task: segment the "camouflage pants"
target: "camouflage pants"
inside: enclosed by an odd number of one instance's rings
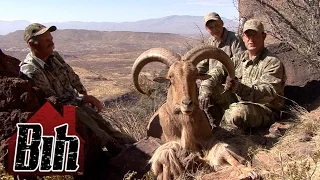
[[[124,141],[126,141],[127,135],[115,130],[111,125],[111,124],[104,119],[99,113],[96,113],[94,109],[86,105],[84,105],[80,107],[76,107],[76,120],[80,121],[85,124],[88,128],[92,130],[95,134],[101,141],[101,145],[103,146],[107,144],[111,141],[115,143],[119,142],[120,143]]]
[[[239,97],[235,94],[228,91],[224,92],[224,86],[221,84],[218,85],[213,88],[213,94],[211,98],[211,102],[221,110],[223,114],[222,118],[222,122],[224,122],[227,124],[236,126],[243,129],[259,127],[265,127],[270,125],[274,122],[279,119],[278,113],[274,112],[269,108],[261,104],[250,102],[239,101]]]

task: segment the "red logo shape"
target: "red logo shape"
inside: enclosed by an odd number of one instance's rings
[[[32,175],[36,176],[61,175],[82,175],[84,168],[84,148],[85,142],[76,131],[75,114],[75,106],[68,105],[63,107],[63,117],[48,101],[25,123],[17,123],[17,131],[8,141],[8,173],[12,175]]]

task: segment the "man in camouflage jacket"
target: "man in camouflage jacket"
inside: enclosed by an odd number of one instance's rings
[[[227,30],[224,26],[224,24],[218,13],[213,12],[208,14],[204,17],[204,23],[207,31],[210,35],[210,36],[206,41],[205,43],[221,49],[222,50],[231,58],[235,54],[239,52],[241,52],[245,50],[245,48],[238,38],[235,34],[235,33]],[[213,68],[220,62],[213,59],[208,59],[200,62],[197,67],[199,73],[204,74],[206,73],[211,69]]]
[[[33,23],[26,27],[24,33],[24,39],[28,44],[31,51],[20,65],[20,73],[30,81],[34,85],[40,88],[45,93],[47,97],[54,97],[56,100],[64,105],[72,105],[76,106],[76,120],[82,122],[100,138],[101,142],[101,147],[107,147],[110,153],[117,154],[122,149],[115,139],[120,138],[122,134],[114,130],[110,124],[98,113],[102,110],[102,105],[98,99],[91,95],[88,95],[86,90],[80,81],[79,77],[67,63],[63,59],[58,52],[53,51],[54,47],[53,39],[51,32],[57,30],[55,26],[46,27],[38,23]],[[100,128],[98,124],[104,124],[108,126],[109,132],[106,132]],[[85,104],[90,104],[98,110],[92,108]],[[79,93],[83,95],[79,97]]]
[[[236,78],[225,77],[227,76],[225,68],[220,64],[216,67],[210,70],[208,74],[213,76],[201,84],[200,91],[199,100],[201,108],[206,109],[210,102],[224,110],[224,114],[222,120],[229,124],[245,129],[256,127],[261,127],[268,126],[275,121],[279,119],[280,112],[283,107],[284,103],[283,95],[286,78],[284,66],[280,60],[269,52],[264,46],[264,41],[266,37],[263,25],[259,20],[251,19],[244,24],[242,37],[247,49],[246,51],[235,54],[231,59],[234,63]],[[221,85],[225,80],[225,86]]]

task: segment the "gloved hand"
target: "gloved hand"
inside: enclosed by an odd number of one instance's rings
[[[198,101],[199,99],[199,107],[203,110],[207,109],[210,103],[210,93],[202,92],[199,94]]]
[[[233,78],[231,78],[228,76],[226,80],[225,86],[224,88],[225,90],[229,90],[230,92],[235,93],[238,91],[240,84],[240,83],[237,77]]]

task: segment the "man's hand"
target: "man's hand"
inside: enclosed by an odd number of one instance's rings
[[[198,98],[199,100],[199,107],[203,110],[207,109],[209,105],[210,101],[210,94],[205,93],[201,93]]]
[[[240,83],[238,79],[239,78],[234,77],[236,78],[231,78],[228,76],[226,80],[225,86],[224,89],[227,90],[228,90],[233,93],[236,93],[239,87]]]
[[[96,107],[98,111],[96,112],[101,112],[102,108],[102,104],[101,103],[98,99],[91,95],[84,95],[82,100],[84,104],[88,104],[87,103],[91,104],[92,107]]]

